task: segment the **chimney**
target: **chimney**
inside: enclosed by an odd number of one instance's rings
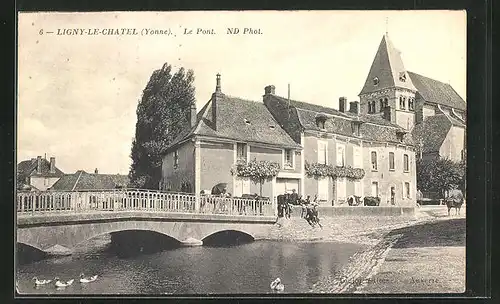
[[[347,103],[347,98],[345,97],[340,97],[339,100],[339,110],[340,112],[344,112],[346,111]]]
[[[357,101],[352,101],[354,102],[350,102],[350,106],[349,111],[350,112],[354,114],[359,115],[359,102]]]
[[[270,95],[268,94],[274,95],[275,93],[275,86],[273,85],[269,85],[265,87],[265,95]]]
[[[37,174],[41,174],[42,172],[42,156],[37,156]]]
[[[216,131],[217,129],[217,104],[218,100],[221,100],[224,96],[224,95],[221,90],[221,75],[218,73],[216,76],[216,89],[214,93],[212,95],[211,105],[212,115],[212,126]]]
[[[193,102],[190,107],[190,127],[192,128],[196,125],[197,119],[197,113],[196,104]]]
[[[55,173],[55,157],[50,157],[50,173]]]
[[[98,174],[98,169],[96,168],[95,167],[94,174]]]
[[[219,92],[220,94],[221,90],[221,80],[220,76],[222,76],[218,73],[216,76],[216,88],[215,92]]]

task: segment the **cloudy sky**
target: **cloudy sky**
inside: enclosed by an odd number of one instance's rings
[[[119,12],[97,13],[23,13],[19,14],[18,53],[18,129],[17,162],[40,155],[55,156],[57,165],[63,172],[70,173],[80,169],[92,172],[97,167],[101,173],[128,173],[130,162],[130,149],[135,130],[137,103],[152,72],[168,62],[176,68],[183,67],[194,70],[198,110],[208,101],[215,87],[215,74],[221,73],[223,93],[261,102],[265,85],[274,84],[278,95],[287,96],[288,82],[291,88],[291,98],[337,108],[339,96],[345,96],[350,100],[357,100],[382,37],[387,30],[392,43],[401,51],[405,69],[451,84],[465,100],[466,92],[466,14],[461,11],[330,11],[304,12],[158,12],[125,13]],[[144,33],[144,29],[171,29],[172,36],[57,35],[58,29],[96,29],[133,28]],[[260,29],[261,35],[226,35],[227,27]],[[184,29],[214,29],[215,35],[183,35]]]

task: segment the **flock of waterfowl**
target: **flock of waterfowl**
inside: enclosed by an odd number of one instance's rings
[[[75,279],[71,279],[65,282],[61,281],[58,277],[55,277],[54,280],[46,279],[39,279],[35,276],[33,279],[35,287],[40,287],[38,286],[46,285],[54,281],[54,284],[56,288],[64,288],[73,284],[74,280]],[[94,275],[89,277],[85,277],[83,273],[80,276],[79,282],[82,283],[88,283],[93,282],[97,280],[98,275]],[[16,286],[17,288],[17,283]]]

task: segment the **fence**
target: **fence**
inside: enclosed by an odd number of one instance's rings
[[[64,212],[121,211],[135,210],[140,211],[177,212],[192,213],[215,214],[244,215],[269,216],[274,214],[270,199],[260,199],[228,198],[208,195],[197,197],[193,194],[133,189],[121,189],[119,190],[84,191],[61,191],[31,192],[21,191],[17,193],[17,212],[23,214],[31,213]]]

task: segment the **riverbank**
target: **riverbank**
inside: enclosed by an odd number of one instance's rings
[[[391,223],[373,228],[369,234],[351,231],[353,237],[345,239],[355,242],[370,240],[373,244],[367,249],[356,253],[352,256],[348,265],[334,275],[323,278],[313,285],[310,292],[315,293],[440,293],[462,293],[465,288],[465,210],[462,210],[462,215],[447,217],[446,207],[423,207],[417,211],[416,217],[412,220],[406,221],[400,219],[401,223]],[[371,229],[375,220],[363,218],[358,225]]]

